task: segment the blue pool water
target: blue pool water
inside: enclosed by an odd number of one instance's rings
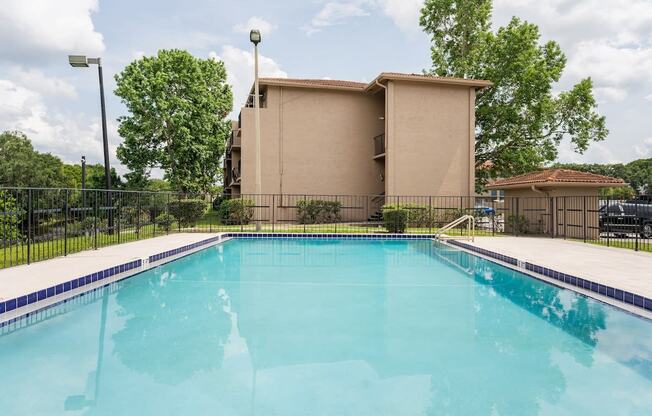
[[[240,239],[215,246],[43,312],[21,323],[22,329],[0,328],[0,414],[188,415],[652,415],[652,323],[565,290],[560,289],[469,254],[428,241],[387,241],[288,239]]]

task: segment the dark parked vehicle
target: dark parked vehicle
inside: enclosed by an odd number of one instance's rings
[[[617,236],[625,236],[638,233],[643,238],[649,239],[652,238],[652,204],[642,203],[638,202],[632,203],[628,201],[625,203],[615,202],[602,206],[599,211],[599,220],[600,232],[605,233],[611,233]]]

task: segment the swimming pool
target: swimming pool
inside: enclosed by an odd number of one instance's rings
[[[652,323],[596,301],[550,285],[462,251],[427,240],[235,239],[206,249],[27,318],[20,329],[0,331],[1,414],[95,414],[346,415],[522,415],[648,415],[652,406]]]

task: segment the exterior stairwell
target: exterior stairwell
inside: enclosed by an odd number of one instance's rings
[[[378,210],[372,214],[368,217],[368,222],[382,222],[383,218],[382,212],[379,210]]]

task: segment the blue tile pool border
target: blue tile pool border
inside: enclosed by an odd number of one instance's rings
[[[521,262],[522,266],[529,271],[569,285],[613,299],[619,302],[641,308],[652,312],[652,299],[630,292],[612,287],[583,278],[565,273],[528,262]],[[509,264],[515,266],[519,266],[518,259],[455,240],[448,240],[447,242],[453,245]]]
[[[182,255],[192,254],[196,249],[232,238],[249,239],[264,239],[277,238],[300,239],[310,238],[317,239],[332,238],[350,240],[430,240],[436,237],[432,234],[347,234],[325,233],[254,233],[232,232],[222,234],[174,249],[151,255],[147,259],[149,263],[157,263],[155,267],[176,259]],[[136,272],[122,278],[126,279],[144,271],[143,260],[139,259],[118,265],[83,276],[25,295],[0,302],[0,319],[7,314],[22,307],[28,306],[91,284],[119,274],[135,270]],[[652,311],[652,299],[619,289],[611,287],[530,263],[525,262],[524,266],[526,270],[605,296],[624,303]],[[478,253],[514,266],[519,266],[518,259],[495,252],[477,247],[455,240],[446,240],[452,245]],[[0,323],[0,327],[14,322],[26,316],[41,311],[37,309]],[[44,306],[43,309],[48,308],[97,289],[95,287],[57,303]]]
[[[329,238],[363,240],[406,240],[431,239],[435,236],[431,234],[347,234],[325,233],[254,233],[232,232],[222,234],[174,249],[152,255],[147,258],[149,263],[160,263],[155,266],[161,265],[163,260],[175,257],[174,260],[182,254],[189,254],[196,249],[230,238],[254,238],[258,239],[265,238]],[[143,259],[138,259],[89,274],[25,295],[0,302],[0,320],[9,313],[20,308],[31,305],[114,276],[118,274],[134,270],[140,272],[143,267]],[[6,325],[26,316],[41,311],[37,309],[0,323],[0,326]],[[134,273],[123,278],[131,277],[138,273]],[[52,304],[43,306],[48,309]],[[74,296],[77,296],[87,292],[82,292]],[[62,300],[63,302],[73,297]]]

